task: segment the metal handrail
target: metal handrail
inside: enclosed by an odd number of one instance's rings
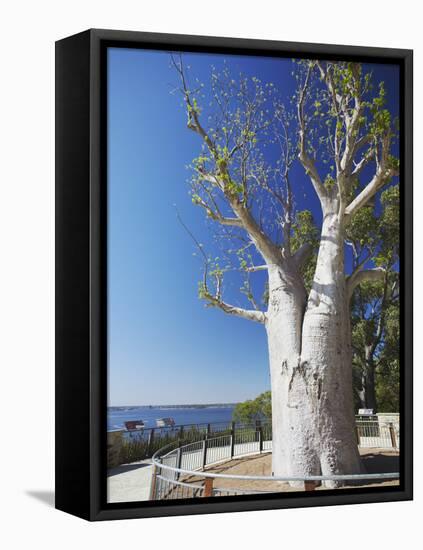
[[[399,478],[399,472],[371,474],[337,474],[330,476],[257,476],[233,474],[231,475],[205,471],[200,468],[193,470],[189,470],[174,466],[166,465],[158,461],[157,455],[175,443],[171,443],[155,452],[152,458],[153,465],[160,469],[168,470],[179,474],[192,475],[197,475],[201,470],[201,477],[242,480],[280,481],[290,482],[288,481],[335,481],[361,479],[390,479]],[[159,458],[165,458],[170,454],[181,449],[186,448],[193,444],[192,443],[174,449]],[[208,440],[209,442],[226,436],[220,436]]]
[[[229,430],[232,423],[229,419],[229,421],[203,422],[198,423],[178,424],[171,426],[145,426],[142,428],[131,430],[133,432],[147,432],[152,430],[159,431],[161,430],[166,431],[178,431],[178,428],[192,428],[207,427],[209,424],[211,427],[220,426],[227,426]],[[356,422],[369,422],[380,423],[380,419],[377,414],[376,414],[371,417],[366,417],[362,415],[355,414],[355,418]],[[254,422],[235,422],[238,429],[248,428],[253,428],[256,426]],[[273,424],[272,423],[271,419],[265,418],[259,420],[262,427]],[[122,428],[113,428],[106,430],[109,432],[125,430],[123,426]]]

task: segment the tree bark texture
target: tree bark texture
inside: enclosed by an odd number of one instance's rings
[[[361,472],[361,464],[354,432],[354,423],[351,351],[351,331],[349,317],[349,305],[344,273],[344,252],[342,222],[338,213],[327,209],[324,217],[316,270],[312,288],[306,304],[305,290],[295,283],[295,273],[290,277],[276,267],[269,267],[269,305],[266,322],[268,338],[271,378],[273,435],[273,474],[280,476],[297,476],[345,474],[356,474]],[[329,487],[336,487],[340,483],[329,481],[324,484]]]

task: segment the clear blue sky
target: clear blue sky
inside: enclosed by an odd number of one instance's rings
[[[196,256],[193,244],[177,220],[174,205],[178,207],[183,219],[205,246],[212,246],[210,232],[201,209],[191,204],[187,183],[190,173],[186,167],[199,152],[199,137],[186,129],[186,116],[182,107],[180,95],[171,93],[177,83],[175,72],[170,66],[170,56],[166,52],[111,48],[108,52],[108,162],[109,240],[108,245],[109,405],[164,404],[232,402],[253,398],[270,387],[265,329],[262,325],[225,315],[221,310],[206,307],[198,298],[198,283],[201,278],[201,264]],[[184,54],[184,61],[190,68],[190,73],[207,83],[212,65],[221,68],[224,58],[233,72],[258,77],[264,82],[272,81],[289,97],[294,91],[291,60],[200,54]],[[295,180],[300,192],[296,195],[299,208],[310,208],[319,220],[319,207],[300,166],[295,168]],[[374,66],[375,80],[385,80],[390,96],[390,109],[395,112],[398,95],[398,70],[391,66]],[[243,305],[234,285],[229,284],[225,300]]]

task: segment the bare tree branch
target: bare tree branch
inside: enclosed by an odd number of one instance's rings
[[[386,307],[388,299],[388,278],[385,271],[383,294],[381,304],[381,311],[378,322],[374,341],[371,347],[370,353],[373,356],[380,341],[382,337],[384,331],[386,318]]]
[[[211,208],[209,204],[208,204],[200,197],[196,197],[195,203],[203,207],[206,211],[209,217],[215,221],[219,222],[222,225],[238,227],[242,228],[243,224],[239,218],[232,218],[224,217],[219,210],[216,205],[215,208]]]
[[[228,167],[227,159],[221,158],[218,150],[213,141],[201,124],[198,109],[195,104],[187,84],[181,59],[179,65],[172,56],[173,64],[180,77],[182,85],[182,92],[187,106],[188,122],[188,127],[198,134],[202,139],[214,159],[216,163],[216,172],[211,173],[204,170],[201,171],[201,177],[215,186],[222,192],[235,215],[239,221],[239,224],[230,218],[225,218],[221,216],[207,204],[206,209],[210,210],[210,215],[223,224],[241,226],[247,231],[254,243],[266,262],[281,264],[282,260],[282,256],[278,247],[262,230],[244,201],[238,195],[233,189],[234,185]]]
[[[364,154],[360,161],[354,165],[354,168],[350,175],[354,176],[359,175],[362,170],[375,156],[375,149],[371,146],[368,151]]]
[[[250,272],[254,272],[266,270],[268,269],[268,266],[266,265],[261,265],[257,266],[250,266],[244,269],[244,271]]]
[[[372,281],[374,282],[383,280],[385,278],[386,270],[380,266],[376,268],[369,269],[363,270],[356,270],[352,275],[347,278],[347,285],[348,295],[350,299],[353,292],[357,285],[367,281]]]
[[[253,321],[265,324],[266,316],[264,312],[260,311],[254,300],[251,300],[256,310],[249,310],[231,305],[222,300],[221,295],[221,287],[223,274],[215,274],[216,286],[216,290],[213,295],[209,290],[208,284],[209,268],[209,261],[205,252],[201,244],[182,219],[176,207],[175,208],[178,221],[194,242],[203,258],[204,269],[202,287],[201,298],[207,301],[208,306],[218,307],[228,314],[234,315]],[[264,269],[268,266],[259,266],[254,268],[248,268],[243,271],[250,271]]]
[[[299,124],[299,158],[302,164],[310,178],[314,188],[321,202],[323,202],[327,195],[327,192],[321,180],[314,162],[312,158],[307,154],[306,147],[306,124],[304,110],[304,105],[308,86],[311,75],[313,69],[313,65],[309,65],[304,84],[300,90],[297,112]]]
[[[249,234],[252,240],[267,263],[272,263],[280,265],[282,261],[282,257],[279,249],[261,229],[254,218],[250,211],[235,198],[230,203],[233,210],[241,221],[244,227]]]
[[[337,123],[334,137],[333,138],[333,149],[334,159],[338,176],[343,168],[341,157],[341,143],[342,145],[341,135],[338,129],[338,124],[342,124],[342,119],[343,117],[345,126],[348,126],[350,119],[345,98],[341,95],[337,93],[333,77],[333,65],[330,64],[324,69],[321,62],[317,61],[316,64],[320,72],[322,80],[325,82],[331,98],[332,108],[336,116]],[[337,182],[339,187],[342,183],[342,179],[338,177]]]
[[[351,116],[349,116],[346,110],[345,117],[346,135],[344,152],[341,161],[341,169],[349,172],[353,162],[356,151],[356,146],[358,139],[358,134],[360,123],[360,117],[362,116],[364,109],[364,105],[362,101],[360,75],[360,66],[356,63],[351,64],[351,65],[354,82],[354,91],[353,93],[354,105]]]
[[[260,323],[265,323],[266,319],[265,313],[261,311],[249,310],[234,306],[229,304],[207,292],[205,292],[203,296],[208,301],[209,305],[222,309],[225,313],[241,317],[242,318]]]
[[[399,170],[392,168],[384,169],[379,168],[373,178],[366,186],[345,209],[345,215],[352,217],[354,213],[367,203],[391,178],[399,174]]]
[[[294,261],[297,267],[298,268],[299,268],[305,263],[312,253],[313,251],[313,246],[309,243],[304,243],[295,253],[293,256]]]

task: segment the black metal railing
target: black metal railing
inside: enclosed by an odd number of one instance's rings
[[[219,422],[211,423],[189,424],[124,431],[121,450],[120,463],[128,463],[151,458],[157,450],[169,444],[182,442],[186,444],[213,438],[217,436],[229,436],[233,435],[233,442],[240,441],[247,438],[250,439],[254,434],[254,437],[264,439],[264,435],[270,441],[272,429],[270,421],[257,421],[251,424],[245,424],[233,422]]]
[[[224,422],[189,424],[142,429],[123,432],[119,463],[128,463],[151,458],[157,450],[171,444],[181,445],[214,438],[220,436],[226,436],[231,437],[232,446],[243,443],[255,449],[258,443],[260,452],[271,450],[272,432],[272,425],[270,420],[258,420],[254,423],[246,424],[231,422]],[[357,417],[355,431],[358,446],[363,447],[399,448],[399,427],[391,423],[383,423],[375,419],[365,420]]]

